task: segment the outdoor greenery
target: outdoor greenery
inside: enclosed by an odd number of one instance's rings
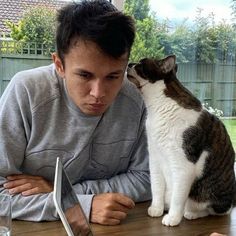
[[[232,0],[232,6],[231,4],[233,19],[233,25],[235,29],[236,27],[236,22],[235,24],[236,18],[236,0]]]
[[[11,32],[11,39],[22,42],[28,42],[35,44],[35,43],[39,45],[38,47],[41,48],[43,43],[45,48],[49,48],[52,51],[55,47],[55,23],[56,11],[49,8],[45,6],[39,6],[28,9],[26,12],[25,10],[23,17],[18,23],[9,22],[11,21],[6,21],[6,25],[10,28]]]
[[[232,143],[235,150],[236,152],[236,119],[227,119],[223,118],[223,111],[220,110],[216,108],[211,107],[208,103],[203,103],[204,108],[210,112],[210,113],[215,115],[216,116],[221,119],[225,126],[228,132]]]
[[[234,147],[235,151],[236,151],[236,119],[224,119],[222,120],[228,132],[231,139],[231,141]]]
[[[177,58],[178,62],[222,63],[235,63],[236,39],[236,27],[233,21],[230,25],[223,20],[219,23],[215,23],[214,15],[212,14],[206,17],[202,17],[204,9],[196,9],[195,21],[192,23],[185,19],[180,23],[176,24],[167,19],[161,20],[157,20],[158,13],[152,13],[149,4],[149,0],[126,0],[124,9],[125,13],[133,16],[135,20],[137,32],[135,42],[131,54],[130,61],[137,61],[144,57],[151,57],[160,58],[166,55],[175,54]],[[11,31],[11,36],[14,40],[26,42],[42,43],[46,47],[54,49],[55,45],[55,21],[56,11],[46,6],[38,6],[27,10],[24,14],[22,18],[18,23],[6,22]],[[232,12],[232,17],[236,18],[236,0],[232,0],[231,6]]]
[[[179,23],[172,22],[168,19],[158,20],[158,13],[151,12],[149,4],[149,0],[126,0],[124,9],[125,13],[134,17],[137,31],[135,40],[130,59],[132,61],[137,61],[144,57],[151,57],[160,58],[170,54],[175,54],[177,58],[178,63],[220,63],[235,64],[236,60],[236,0],[232,0],[230,7],[232,10],[232,23],[230,24],[223,20],[216,24],[214,16],[215,15],[211,14],[206,17],[203,17],[204,9],[197,8],[194,22],[190,22],[186,19]],[[37,47],[37,54],[46,55],[55,49],[55,25],[56,11],[46,6],[38,6],[29,9],[24,13],[22,18],[19,22],[15,23],[9,21],[5,22],[11,31],[11,36],[14,41],[7,42],[1,41],[1,53],[10,52],[15,53],[16,51],[21,54],[34,52]],[[223,120],[230,135],[236,150],[236,120]],[[208,107],[212,112],[218,116],[222,115],[220,110]]]
[[[161,41],[162,35],[158,33],[159,24],[155,19],[154,15],[150,15],[149,0],[126,0],[124,8],[125,13],[134,17],[136,26],[136,36],[134,44],[132,50],[130,58],[131,61],[137,61],[144,57],[156,57],[156,58],[164,56],[164,49],[162,45],[161,46]]]
[[[131,60],[136,61],[143,57],[152,56],[157,58],[165,55],[176,54],[178,62],[189,62],[212,63],[235,63],[236,37],[236,30],[233,23],[229,24],[223,20],[219,23],[215,23],[214,15],[212,14],[206,17],[203,17],[203,9],[197,8],[195,20],[192,24],[186,18],[180,23],[176,25],[167,19],[160,21],[155,14],[150,12],[149,4],[149,0],[126,0],[125,5],[125,12],[135,18],[137,31],[136,39],[134,45],[131,56]],[[232,10],[232,14],[236,17],[236,0],[234,0],[231,6]]]
[[[180,62],[186,63],[188,62],[201,63],[222,63],[235,64],[236,40],[236,25],[233,20],[231,25],[223,20],[219,23],[216,24],[213,13],[203,18],[203,9],[198,8],[196,11],[195,21],[190,24],[186,18],[179,24],[175,25],[167,19],[160,21],[155,14],[150,12],[149,4],[149,0],[126,0],[125,5],[125,13],[132,15],[135,19],[137,32],[135,42],[131,54],[131,61],[137,61],[144,57],[152,57],[159,58],[171,54],[175,54],[179,63]],[[236,151],[236,119],[232,120],[223,120],[224,123],[228,131],[235,149]],[[212,113],[219,117],[223,116],[222,111],[205,104],[205,107]],[[231,6],[232,10],[232,14],[236,20],[236,0],[233,0]]]
[[[220,110],[216,108],[214,108],[210,106],[208,106],[210,105],[206,102],[202,104],[204,108],[210,112],[212,114],[213,114],[219,118],[223,116],[224,115],[222,110]]]

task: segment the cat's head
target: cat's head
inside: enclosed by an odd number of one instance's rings
[[[142,88],[148,84],[152,84],[158,81],[163,80],[169,80],[173,77],[170,75],[175,75],[177,70],[176,59],[175,55],[170,55],[163,59],[159,60],[148,58],[141,59],[139,63],[131,63],[128,65],[127,74],[128,79],[132,82],[142,91]]]
[[[135,63],[129,64],[127,71],[127,75],[128,79],[136,85],[140,90],[146,103],[147,107],[155,106],[162,106],[160,98],[162,98],[162,103],[164,98],[170,98],[178,104],[183,107],[187,109],[193,109],[199,111],[202,109],[201,102],[186,88],[179,82],[176,76],[177,68],[176,62],[176,58],[173,54],[163,59],[157,60],[149,58],[142,59],[139,63]]]

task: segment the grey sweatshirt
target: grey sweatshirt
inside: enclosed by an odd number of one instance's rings
[[[10,82],[0,100],[0,192],[6,191],[2,186],[8,175],[22,173],[42,176],[53,183],[54,177],[56,158],[60,157],[77,195],[88,218],[89,217],[92,199],[95,194],[106,192],[119,192],[131,197],[135,202],[149,200],[151,196],[149,176],[147,144],[145,129],[145,121],[146,111],[143,100],[135,87],[125,79],[120,91],[115,100],[103,116],[96,117],[83,114],[68,96],[64,80],[57,75],[53,64],[51,65],[17,73]],[[51,192],[46,194],[38,194],[26,197],[19,194],[13,195],[12,202],[13,218],[34,221],[46,220],[50,221],[58,219]]]

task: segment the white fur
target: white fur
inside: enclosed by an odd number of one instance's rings
[[[195,125],[201,113],[193,110],[187,110],[179,105],[172,99],[167,97],[164,93],[165,86],[164,81],[161,80],[151,84],[141,78],[133,71],[134,77],[138,79],[142,87],[141,91],[143,95],[147,108],[148,114],[146,123],[150,161],[150,169],[152,193],[153,198],[152,203],[148,210],[148,214],[153,217],[158,217],[163,215],[164,210],[169,210],[167,214],[163,217],[162,224],[169,226],[174,226],[179,224],[183,216],[188,219],[193,219],[205,216],[209,214],[208,203],[199,204],[187,198],[194,180],[202,175],[203,168],[208,155],[208,151],[203,151],[197,163],[193,163],[188,160],[182,148],[182,135],[184,131],[192,125]]]

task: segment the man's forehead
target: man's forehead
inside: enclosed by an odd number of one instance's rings
[[[109,57],[113,60],[124,61],[128,61],[129,56],[129,52],[127,51],[121,55],[117,57],[112,57],[114,56],[110,55],[102,50],[102,48],[97,44],[91,40],[78,38],[79,37],[76,37],[72,39],[70,45],[70,50],[76,48],[88,48],[88,49],[92,48],[96,50],[96,51]]]

